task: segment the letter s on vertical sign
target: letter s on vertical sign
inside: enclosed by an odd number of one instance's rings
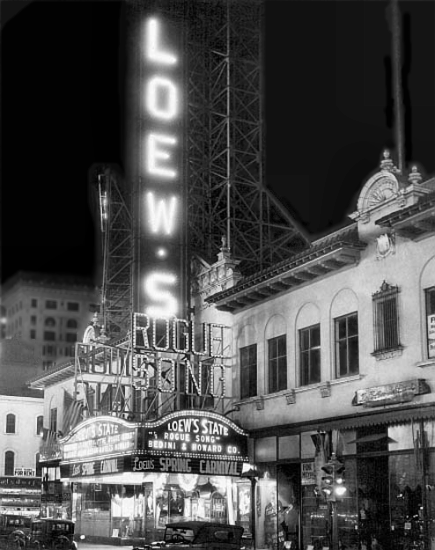
[[[147,308],[146,313],[151,317],[164,318],[176,315],[177,311],[177,301],[173,294],[164,287],[170,287],[175,285],[177,280],[174,274],[162,272],[151,272],[145,280],[145,292],[149,298],[156,305],[152,305]]]

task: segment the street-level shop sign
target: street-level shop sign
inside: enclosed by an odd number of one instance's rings
[[[429,385],[422,379],[415,379],[405,381],[357,390],[352,401],[352,405],[362,405],[365,407],[373,407],[408,402],[413,400],[415,396],[425,394],[431,392]]]
[[[136,426],[122,419],[114,417],[98,417],[87,420],[79,425],[65,438],[61,440],[62,456],[62,461],[81,460],[98,455],[103,456],[129,452],[134,449],[136,438]]]

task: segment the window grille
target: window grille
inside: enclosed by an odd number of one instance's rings
[[[435,287],[432,287],[425,290],[426,306],[427,340],[427,348],[428,358],[435,358]]]
[[[373,294],[374,331],[375,345],[374,353],[384,351],[393,350],[400,347],[399,332],[398,303],[398,296],[399,290],[397,286],[392,286],[384,281],[379,291]]]

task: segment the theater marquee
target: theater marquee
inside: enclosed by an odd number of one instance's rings
[[[70,436],[61,441],[62,451],[61,472],[63,477],[71,479],[120,474],[125,472],[150,473],[148,472],[236,476],[241,476],[243,463],[248,462],[247,445],[247,433],[226,417],[213,412],[186,410],[171,413],[156,421],[139,424],[112,417],[101,417],[90,419],[78,426]]]

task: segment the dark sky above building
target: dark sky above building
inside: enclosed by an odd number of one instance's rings
[[[2,282],[18,270],[48,271],[92,276],[99,256],[89,198],[88,171],[93,164],[102,162],[122,164],[123,114],[121,103],[123,85],[122,66],[119,62],[121,4],[117,1],[3,1],[1,5],[2,93],[2,232]],[[265,77],[266,180],[268,185],[290,208],[296,218],[313,237],[324,234],[343,222],[355,208],[357,194],[368,177],[378,166],[384,147],[394,148],[390,71],[391,39],[386,17],[386,1],[266,0],[264,57]],[[401,1],[404,43],[404,91],[407,163],[419,162],[428,175],[435,173],[435,127],[435,3],[431,1]]]

